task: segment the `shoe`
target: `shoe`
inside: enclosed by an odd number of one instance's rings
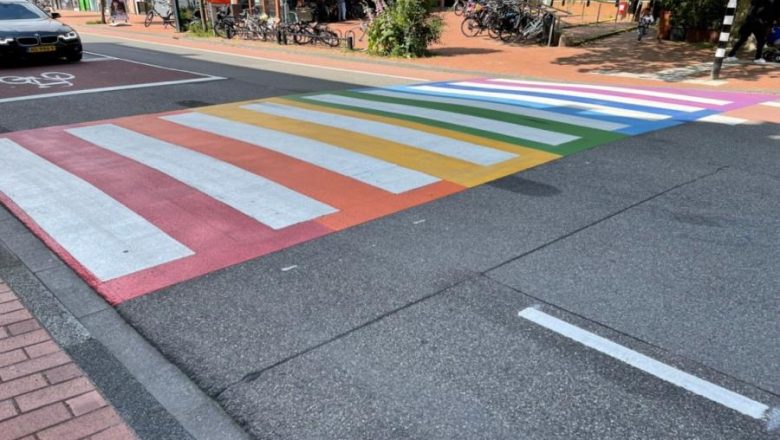
[[[724,58],[726,59],[723,60],[728,63],[735,63],[739,61],[737,57],[733,56],[732,56]]]
[[[762,65],[767,63],[765,59],[761,58],[753,60],[753,63],[756,64]]]

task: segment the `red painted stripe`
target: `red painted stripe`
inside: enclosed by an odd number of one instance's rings
[[[268,149],[210,133],[185,127],[159,118],[159,115],[123,118],[112,122],[117,125],[208,155],[274,181],[295,191],[337,208],[339,212],[315,220],[331,229],[338,230],[371,220],[463,190],[462,186],[448,182],[440,182],[397,195],[374,187],[359,181]]]
[[[327,233],[331,230],[314,222],[302,223],[279,231],[275,231],[238,211],[160,172],[76,138],[58,128],[49,128],[9,135],[11,139],[58,166],[90,183],[157,226],[170,236],[196,252],[196,255],[95,286],[111,303],[116,304],[171,284],[277,250]]]

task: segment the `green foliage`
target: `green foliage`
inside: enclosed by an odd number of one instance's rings
[[[188,34],[192,35],[192,36],[205,38],[213,36],[213,32],[209,30],[204,28],[200,22],[195,22],[197,23],[192,23],[188,25],[187,30]]]
[[[672,24],[676,26],[681,26],[692,29],[719,29],[726,9],[726,0],[661,0],[662,8],[672,11]]]
[[[431,14],[433,2],[416,0],[396,0],[384,9],[372,22],[368,30],[368,49],[370,53],[385,56],[394,56],[411,58],[425,56],[429,45],[439,40],[442,32],[443,24],[440,18]]]

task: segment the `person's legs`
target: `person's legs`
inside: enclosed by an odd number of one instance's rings
[[[735,57],[738,51],[745,43],[749,37],[753,30],[746,24],[742,24],[744,25],[740,28],[739,35],[739,39],[734,45],[731,50],[728,54],[728,57],[731,58]]]
[[[763,50],[765,46],[768,32],[766,28],[759,27],[754,30],[753,34],[756,39],[756,47],[755,60],[763,59]]]

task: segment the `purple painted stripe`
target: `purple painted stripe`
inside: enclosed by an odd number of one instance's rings
[[[475,82],[513,87],[512,86],[538,89],[541,93],[545,90],[559,90],[588,93],[621,98],[634,99],[638,99],[660,103],[683,105],[705,109],[718,110],[722,110],[731,104],[721,105],[688,101],[681,99],[674,99],[667,97],[660,97],[608,90],[604,90],[579,87],[575,84],[569,85],[516,84],[505,82],[486,80],[473,81]],[[687,95],[686,91],[670,89],[671,90],[657,90],[667,93],[672,93],[682,95]],[[633,89],[651,91],[647,89],[635,87],[625,88],[628,90]],[[702,96],[700,97],[715,99],[721,99],[708,96]],[[620,87],[611,85],[608,87]],[[722,99],[727,101],[732,101],[729,99]]]
[[[567,85],[560,85],[515,84],[521,87],[532,87],[542,89],[552,89],[577,91],[623,97],[643,99],[666,103],[683,104],[721,111],[731,110],[777,99],[777,97],[772,95],[747,93],[714,91],[694,89],[684,89],[657,87],[630,87],[602,84],[604,86],[639,90],[660,92],[727,101],[732,103],[724,105],[719,105],[648,96],[577,87],[577,84]],[[512,83],[495,81],[488,79],[477,79],[470,82],[506,85],[511,87]]]
[[[656,87],[642,87],[643,90],[657,91],[671,93],[677,93],[686,95],[731,101],[733,103],[718,108],[724,111],[732,110],[778,99],[777,95],[747,93],[714,91],[695,89],[680,89]]]

